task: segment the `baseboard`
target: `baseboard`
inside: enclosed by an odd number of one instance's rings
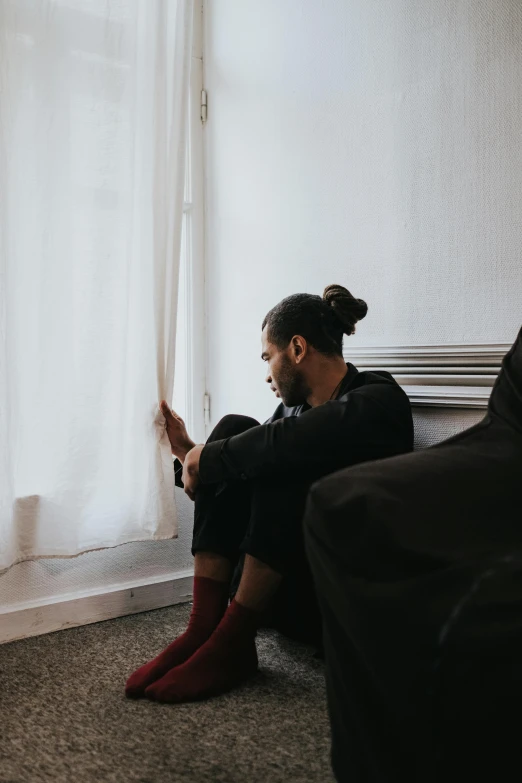
[[[192,571],[188,570],[170,575],[164,575],[138,584],[129,582],[112,585],[106,588],[58,596],[46,600],[13,604],[0,611],[0,643],[3,643],[132,614],[190,601],[192,596]]]

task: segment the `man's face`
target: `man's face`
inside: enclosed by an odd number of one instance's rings
[[[291,341],[286,349],[280,349],[270,342],[267,337],[267,326],[262,333],[262,359],[268,363],[268,370],[266,381],[277,396],[281,399],[285,406],[292,407],[305,403],[310,392],[303,375],[301,365],[302,354],[298,345]]]

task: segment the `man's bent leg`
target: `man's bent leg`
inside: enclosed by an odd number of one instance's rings
[[[201,552],[218,554],[227,559],[234,567],[238,559],[240,546],[246,532],[250,515],[251,490],[248,482],[240,481],[231,481],[218,484],[202,485],[198,488],[195,499],[192,550],[194,556]],[[259,424],[256,420],[250,417],[235,415],[230,415],[223,418],[217,425],[208,439],[207,443],[224,439],[251,429]]]
[[[194,571],[195,577],[203,577],[226,583],[228,585],[230,581],[232,568],[230,561],[226,558],[218,554],[211,552],[197,552],[195,555],[195,566]]]
[[[195,559],[195,571],[193,593],[193,606],[187,630],[158,656],[137,670],[127,681],[126,694],[131,697],[144,696],[146,688],[161,678],[174,667],[179,666],[189,659],[211,635],[221,620],[228,604],[231,572],[239,553],[239,546],[248,523],[250,500],[248,488],[243,487],[244,481],[229,484],[204,486],[196,494],[194,531],[192,549]],[[227,416],[216,426],[208,442],[237,434],[259,424],[254,419],[241,416]]]
[[[268,608],[282,581],[282,575],[267,564],[251,555],[247,554],[245,558],[241,581],[235,597],[236,601],[244,607],[257,612],[263,612]]]
[[[170,702],[192,701],[228,691],[257,672],[256,633],[264,618],[265,611],[276,595],[283,579],[283,573],[290,579],[305,553],[302,536],[302,518],[308,487],[303,484],[293,484],[286,482],[252,482],[252,509],[248,533],[241,548],[246,551],[244,568],[238,590],[219,625],[212,635],[186,663],[172,670],[146,690],[146,695],[156,700]]]
[[[303,519],[309,488],[308,481],[294,482],[277,480],[269,483],[257,482],[253,488],[252,513],[248,533],[241,548],[252,557],[270,567],[281,576],[278,588],[269,607],[267,624],[289,637],[321,647],[321,619],[311,570],[306,556],[303,533]]]

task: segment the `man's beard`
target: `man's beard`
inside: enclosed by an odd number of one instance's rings
[[[279,376],[277,380],[277,388],[283,403],[287,407],[292,407],[304,404],[311,392],[300,372],[292,366],[290,359],[285,358],[284,362],[281,364]]]

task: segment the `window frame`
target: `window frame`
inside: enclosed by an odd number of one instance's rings
[[[204,186],[203,133],[204,127],[201,117],[201,98],[203,87],[203,0],[193,0],[193,40],[192,44],[187,137],[187,148],[182,240],[184,244],[181,253],[185,268],[180,273],[180,284],[178,302],[182,301],[186,317],[183,343],[185,387],[184,392],[184,405],[180,406],[190,436],[197,442],[203,442],[206,437],[205,405],[206,383],[205,321],[205,280],[204,267],[205,247],[204,224]],[[176,410],[176,398],[172,402]]]

